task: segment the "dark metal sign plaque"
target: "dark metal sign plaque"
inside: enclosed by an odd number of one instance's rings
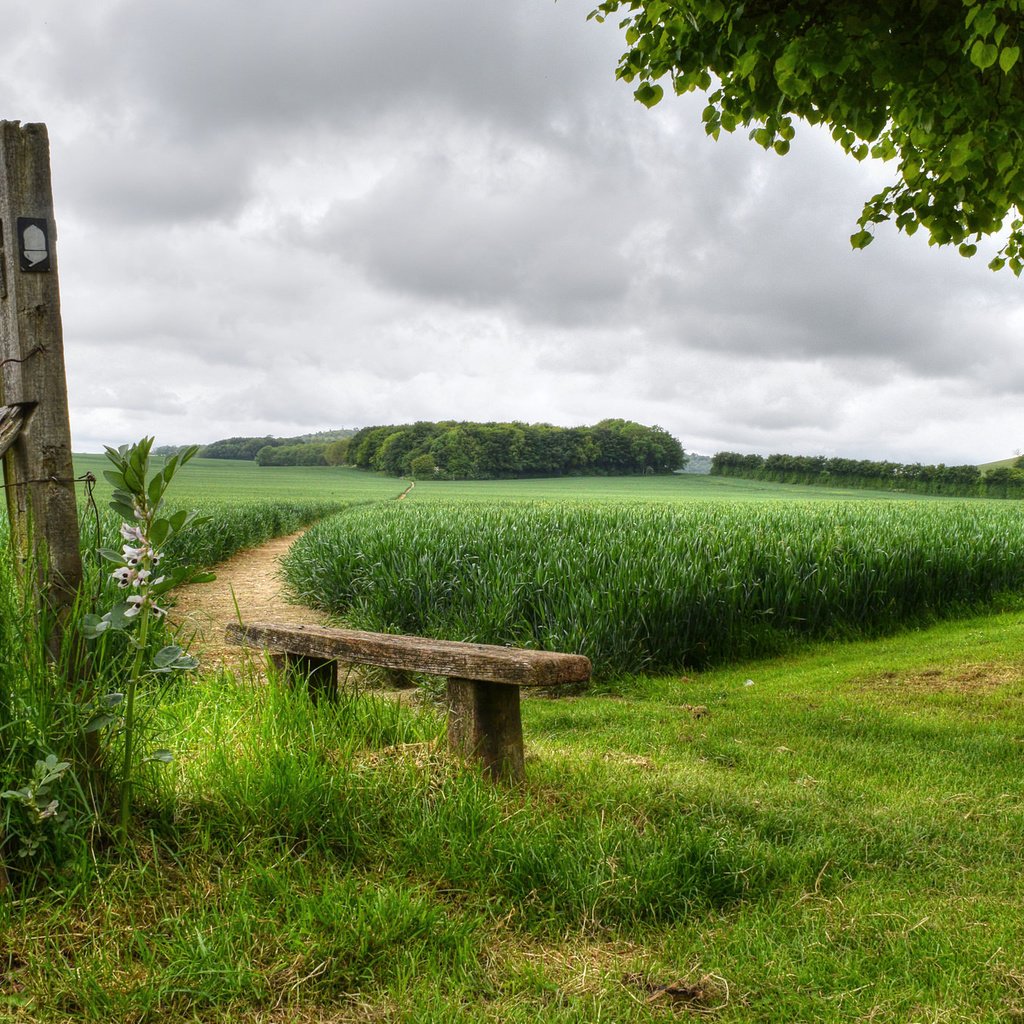
[[[17,246],[21,271],[33,273],[48,272],[51,268],[51,254],[48,224],[46,218],[36,218],[18,217],[17,222]]]

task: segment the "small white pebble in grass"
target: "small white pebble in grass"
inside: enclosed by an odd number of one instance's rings
[[[749,687],[754,685],[754,681],[751,679],[746,679],[743,684],[745,687]]]

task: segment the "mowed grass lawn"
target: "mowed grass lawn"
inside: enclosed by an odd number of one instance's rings
[[[582,695],[528,698],[523,705],[528,781],[523,791],[489,786],[443,751],[443,717],[437,708],[349,690],[337,706],[310,704],[303,694],[211,671],[168,695],[155,728],[178,760],[152,772],[130,857],[99,843],[38,891],[0,899],[0,1021],[434,1022],[859,1021],[997,1022],[1024,1019],[1024,701],[1023,614],[1008,611],[874,641],[821,646],[787,657],[689,674],[629,678]],[[695,496],[716,482],[679,476],[661,481],[583,481],[593,493],[663,488],[662,494]],[[736,496],[813,495],[814,489],[741,484]],[[438,484],[418,484],[407,500],[425,500]],[[352,471],[324,470],[333,487]],[[468,497],[479,488],[452,484]]]
[[[522,792],[488,785],[444,754],[440,713],[401,708],[389,697],[348,695],[337,708],[311,706],[303,696],[215,675],[182,689],[166,703],[160,728],[179,759],[160,774],[139,819],[134,856],[95,849],[71,888],[58,876],[49,889],[5,903],[0,919],[0,1019],[16,1021],[675,1021],[1014,1021],[1024,1012],[1024,881],[1021,873],[1024,662],[1017,612],[687,677],[640,678],[597,694],[523,702],[529,782]]]

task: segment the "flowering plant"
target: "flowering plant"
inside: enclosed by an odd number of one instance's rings
[[[162,569],[163,549],[170,539],[198,518],[195,512],[180,510],[166,516],[161,514],[166,490],[177,470],[197,454],[197,446],[192,446],[167,459],[162,468],[150,477],[149,458],[154,438],[144,438],[133,446],[106,447],[106,455],[114,468],[103,475],[115,487],[109,506],[125,520],[120,526],[121,551],[100,548],[101,557],[116,566],[110,574],[120,590],[130,593],[103,615],[87,614],[81,625],[86,638],[96,639],[111,631],[127,631],[135,653],[124,693],[109,693],[100,698],[100,706],[85,728],[88,733],[111,727],[122,730],[124,743],[119,828],[124,839],[130,818],[132,775],[135,755],[136,693],[140,679],[147,675],[192,670],[199,662],[173,643],[156,651],[148,668],[145,664],[152,622],[163,618],[166,610],[159,602],[174,588],[188,582],[206,582],[215,576],[186,565]],[[172,761],[171,751],[153,750],[143,761]]]

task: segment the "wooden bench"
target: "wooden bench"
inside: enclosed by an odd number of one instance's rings
[[[587,681],[592,667],[586,656],[313,626],[255,623],[228,625],[226,635],[229,641],[282,655],[288,669],[307,678],[313,694],[335,695],[337,688],[337,663],[371,665],[393,670],[410,671],[446,677],[449,703],[448,740],[452,751],[479,760],[490,777],[519,783],[525,778],[520,695],[521,686],[550,686]]]

